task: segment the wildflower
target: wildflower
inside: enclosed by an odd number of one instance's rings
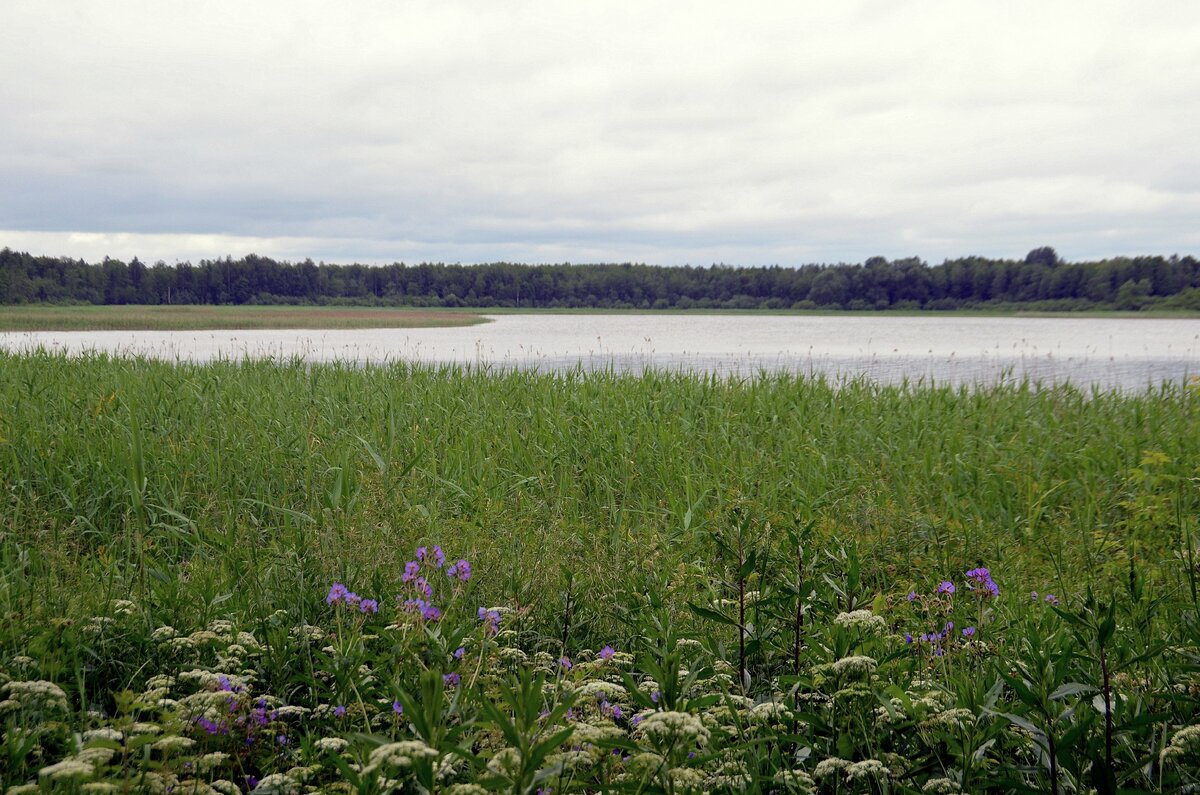
[[[326,737],[318,740],[315,744],[315,748],[319,751],[327,751],[335,753],[339,753],[344,750],[348,745],[348,741],[339,737]]]
[[[349,593],[345,585],[335,582],[330,589],[326,599],[327,604],[336,604],[341,602]]]
[[[498,610],[480,607],[477,614],[480,621],[485,623],[485,628],[488,635],[493,635],[498,634],[501,615]]]
[[[1032,602],[1033,601],[1037,601],[1039,596],[1038,592],[1036,591],[1031,591],[1030,597]]]
[[[428,556],[428,551],[426,547],[422,546],[416,549],[415,555],[417,560],[421,562],[424,562]]]
[[[952,595],[957,591],[953,583],[949,581],[944,581],[939,584],[936,592],[939,594],[943,593]]]
[[[414,560],[406,563],[402,580],[405,583],[413,582],[418,575],[420,568],[420,563]]]
[[[346,603],[350,606],[357,606],[362,601],[362,597],[353,592],[351,592],[346,594],[344,598]]]
[[[457,672],[452,672],[447,674],[443,675],[443,681],[444,685],[452,687],[457,687],[462,679]]]
[[[973,626],[968,626],[962,630],[962,636],[969,638],[973,637],[976,633],[976,628]]]
[[[907,644],[912,644],[913,642],[913,637],[911,633],[906,633],[905,638],[906,645]]]
[[[438,756],[438,752],[420,740],[406,740],[388,744],[379,747],[372,751],[369,757],[368,765],[362,770],[365,775],[381,769],[395,769],[410,768],[417,761],[424,759],[433,759]]]
[[[1045,597],[1044,601],[1054,606],[1060,605],[1060,599],[1053,594],[1048,593]]]
[[[440,546],[434,546],[433,551],[434,560],[437,568],[442,568],[445,563],[445,554]]]
[[[871,674],[876,669],[876,661],[871,657],[859,655],[844,657],[831,664],[831,669],[836,675],[863,676]]]
[[[346,715],[347,709],[344,705],[337,705],[334,710],[335,716],[340,718]]]
[[[566,670],[570,670],[574,667],[571,661],[567,656],[562,656],[559,661],[559,665]]]
[[[845,613],[839,613],[834,619],[834,624],[851,629],[858,629],[869,633],[880,634],[886,629],[886,620],[881,616],[874,615],[868,608]]]
[[[645,716],[636,731],[659,747],[670,747],[677,744],[706,746],[710,738],[710,732],[699,716],[684,712],[661,711]]]
[[[612,659],[615,654],[615,650],[612,646],[606,645],[601,650],[599,653],[599,659],[607,661]]]
[[[397,700],[392,701],[392,709],[394,714],[399,715],[403,714],[404,710],[402,704]]]
[[[440,619],[442,615],[440,609],[432,605],[427,605],[421,612],[422,617],[427,621],[436,621]]]
[[[907,601],[912,602],[917,599],[917,594],[915,590],[909,592],[906,597]]]
[[[461,660],[465,653],[465,647],[459,647],[453,652],[453,656],[455,660]]]
[[[378,613],[378,604],[377,600],[365,599],[360,602],[359,608],[362,613]]]
[[[418,591],[422,592],[427,599],[432,597],[432,587],[424,577],[418,577],[415,581],[414,585]]]
[[[999,596],[999,589],[997,585],[991,577],[988,569],[983,567],[979,567],[966,572],[966,576],[972,580],[986,595]]]
[[[471,575],[471,567],[469,562],[464,559],[459,560],[447,568],[447,576],[451,578],[456,578],[464,583],[469,580]]]

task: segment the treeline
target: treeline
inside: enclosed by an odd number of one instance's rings
[[[372,266],[282,262],[254,255],[171,265],[109,259],[96,263],[0,250],[0,303],[175,304],[360,304],[453,307],[532,307],[802,309],[943,309],[1020,306],[1067,310],[1097,308],[1133,310],[1155,307],[1200,310],[1200,262],[1190,256],[1121,257],[1092,262],[1063,263],[1051,247],[1032,250],[1022,261],[965,257],[930,266],[918,258],[891,260],[876,256],[861,264],[809,265],[798,267],[671,267],[631,264],[533,266],[507,263],[471,266],[435,264]]]

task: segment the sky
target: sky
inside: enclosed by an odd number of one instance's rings
[[[0,5],[0,246],[52,256],[180,261],[248,254],[336,262],[642,262],[667,265],[794,265],[917,256],[931,263],[966,255],[1015,258],[1046,244],[1071,261],[1137,254],[1200,254],[1200,3],[1091,1],[671,2],[404,2],[232,2],[5,0]]]

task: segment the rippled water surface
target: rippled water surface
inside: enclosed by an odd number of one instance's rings
[[[546,370],[581,367],[640,371],[646,367],[742,375],[781,370],[841,377],[865,376],[883,382],[991,383],[1025,379],[1135,390],[1166,381],[1180,382],[1200,372],[1200,319],[1014,318],[943,316],[759,316],[753,315],[519,314],[495,316],[485,325],[456,328],[413,329],[126,332],[38,332],[0,333],[0,345],[11,350],[40,346],[73,352],[95,350],[185,360],[255,357],[300,357],[312,361],[382,362],[398,360],[534,368]]]

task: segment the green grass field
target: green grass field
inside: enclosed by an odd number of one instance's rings
[[[0,720],[6,728],[0,779],[80,790],[87,782],[140,791],[173,785],[191,791],[470,791],[777,792],[1175,791],[1199,783],[1200,622],[1198,618],[1200,389],[1179,386],[1126,395],[1061,388],[901,388],[777,375],[748,380],[661,374],[546,374],[478,369],[261,362],[194,364],[111,358],[0,354]]]
[[[469,325],[486,322],[476,314],[461,311],[403,308],[290,306],[78,306],[31,305],[0,307],[0,331],[167,330],[254,329],[347,329],[370,328],[415,328]]]

